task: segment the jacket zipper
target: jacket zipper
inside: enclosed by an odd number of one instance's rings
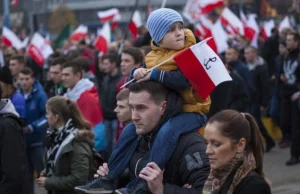
[[[139,163],[142,158],[140,158],[137,162],[135,168],[135,176],[138,177],[137,172],[138,163]]]

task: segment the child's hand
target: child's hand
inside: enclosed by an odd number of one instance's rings
[[[133,76],[135,80],[139,80],[144,78],[148,73],[146,68],[139,68],[135,70]]]

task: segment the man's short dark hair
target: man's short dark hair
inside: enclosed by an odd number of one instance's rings
[[[107,59],[108,59],[110,63],[114,63],[117,64],[117,57],[118,57],[116,53],[109,53],[107,54],[102,56],[102,62]]]
[[[293,36],[293,40],[298,42],[299,44],[300,42],[300,37],[298,33],[296,32],[291,32],[286,35],[292,35]]]
[[[148,92],[151,96],[155,102],[156,104],[160,104],[162,102],[167,100],[167,96],[169,92],[167,88],[162,84],[158,82],[147,80],[148,81],[143,81],[134,83],[129,86],[129,91],[134,93],[138,93],[144,91]]]
[[[75,61],[81,65],[82,69],[84,72],[88,72],[90,70],[91,60],[85,57],[81,56],[78,57],[72,60]]]
[[[129,91],[130,93],[129,89],[126,88],[122,90],[117,94],[116,99],[118,101],[120,101],[125,100],[129,98]]]
[[[81,73],[80,74],[82,78],[82,68],[80,64],[76,61],[72,60],[73,61],[68,61],[63,65],[63,69],[65,68],[69,68],[69,66],[72,70],[73,74]]]
[[[16,60],[19,62],[17,63],[21,63],[25,64],[25,59],[24,55],[14,55],[9,59],[12,60]]]
[[[135,65],[136,64],[142,64],[144,60],[144,58],[143,54],[140,49],[133,47],[127,47],[129,48],[125,48],[122,52],[123,53],[131,55],[133,57]]]
[[[228,47],[227,51],[228,50],[231,49],[235,51],[238,55],[239,54],[239,50],[235,47]]]
[[[258,54],[258,52],[257,48],[253,47],[255,46],[248,45],[245,49],[251,49],[252,51],[253,52],[257,54]]]
[[[34,73],[32,69],[28,67],[25,67],[19,72],[25,75],[29,75],[33,78],[34,77]]]
[[[68,61],[64,58],[66,57],[58,57],[56,58],[55,58],[51,61],[50,66],[54,66],[59,65],[62,69],[63,65]]]

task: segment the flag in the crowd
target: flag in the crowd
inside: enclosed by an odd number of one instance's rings
[[[55,40],[54,43],[54,47],[57,48],[61,48],[63,44],[64,41],[68,39],[74,30],[73,26],[68,24],[69,25],[66,25]]]
[[[224,52],[227,50],[228,46],[228,36],[222,25],[220,20],[217,20],[211,27],[210,31],[212,39],[211,37],[211,39],[207,41],[207,43],[215,52],[219,54]]]
[[[254,29],[254,27],[249,25],[249,24],[248,20],[243,11],[240,11],[241,18],[242,22],[243,22],[245,35],[244,35],[248,40],[252,41],[254,38],[256,34],[256,29]]]
[[[235,35],[237,34],[244,35],[244,27],[242,22],[229,8],[225,7],[223,10],[221,17],[221,21],[222,23],[225,27],[229,34],[233,34]]]
[[[260,32],[259,27],[257,23],[256,18],[257,17],[256,14],[249,14],[248,17],[248,26],[255,30],[255,34],[251,42],[251,45],[255,47],[256,48],[258,48],[258,40],[259,34]]]
[[[269,37],[271,36],[271,31],[274,27],[275,29],[275,23],[273,19],[270,20],[264,23],[263,27],[261,29],[261,33],[263,36],[264,40],[265,40]]]
[[[102,55],[107,53],[109,45],[111,41],[111,33],[110,26],[108,22],[106,22],[103,26],[99,33],[97,38],[96,39],[94,43],[95,48],[97,48],[100,52]]]
[[[217,54],[206,44],[208,39],[207,39],[195,45],[194,45],[187,49],[186,49],[173,57],[182,72],[185,76],[188,79],[202,99],[206,99],[210,94],[216,86],[223,82],[232,80],[225,67],[225,66]]]
[[[202,15],[203,14],[207,14],[209,13],[216,8],[222,6],[224,6],[223,0],[199,0],[199,3]]]
[[[77,28],[70,37],[70,40],[78,41],[83,39],[87,36],[88,32],[88,27],[84,25],[79,25]]]
[[[199,37],[204,37],[205,35],[205,31],[201,23],[197,23],[196,25],[195,23],[195,35]]]
[[[119,14],[115,15],[115,16],[112,21],[112,28],[111,26],[112,30],[115,30],[116,29],[118,25],[120,20],[121,20],[121,16],[122,15]]]
[[[101,22],[103,23],[113,20],[115,16],[119,14],[119,10],[116,8],[111,8],[113,9],[109,9],[104,11],[99,11],[97,14]]]
[[[199,20],[200,16],[201,16],[200,1],[201,0],[188,0],[186,3],[186,4],[183,11],[183,15],[190,23],[194,23]]]
[[[35,33],[32,38],[30,44],[28,48],[28,54],[32,57],[35,62],[41,66],[45,63],[45,61],[53,52],[53,50],[51,46],[39,33]]]
[[[283,30],[285,28],[292,28],[291,23],[290,25],[289,17],[287,16],[285,16],[283,20],[280,22],[278,30],[279,30],[279,32]]]
[[[15,33],[5,26],[3,26],[2,31],[2,38],[3,44],[7,46],[11,46],[17,49],[18,50],[22,48],[22,42],[19,38]]]
[[[142,26],[143,25],[142,22],[141,17],[139,11],[135,11],[133,15],[132,19],[129,25],[129,29],[135,39],[137,38],[138,34],[138,28]]]
[[[27,48],[27,46],[29,42],[29,37],[27,36],[22,42],[22,48]]]
[[[15,7],[18,6],[18,2],[19,4],[18,0],[12,0],[11,3],[11,5]]]

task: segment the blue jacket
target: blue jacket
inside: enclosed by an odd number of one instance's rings
[[[26,143],[28,147],[40,146],[42,145],[45,137],[46,130],[48,126],[48,124],[45,115],[46,114],[45,105],[48,99],[46,94],[44,90],[43,90],[38,82],[35,82],[32,91],[28,97],[25,101],[26,102],[25,109],[26,118],[28,122],[28,126],[32,131],[32,133],[26,134],[25,135]],[[21,93],[24,95],[23,91],[21,89]]]
[[[16,110],[20,117],[25,118],[26,118],[25,115],[25,101],[24,96],[19,92],[21,91],[16,90],[14,94],[10,97],[10,99]]]
[[[251,73],[247,67],[243,62],[238,60],[239,61],[231,62],[229,63],[230,67],[234,70],[238,72],[238,73],[244,80],[246,84],[249,96],[253,96],[253,94],[255,90],[253,81]]]

